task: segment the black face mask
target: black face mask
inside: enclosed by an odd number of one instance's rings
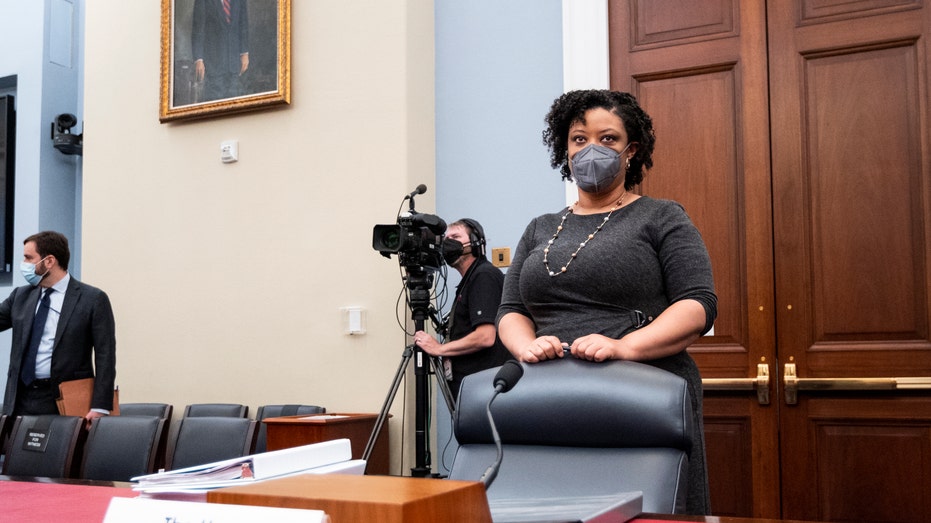
[[[451,265],[463,255],[464,249],[463,244],[457,240],[446,238],[444,238],[442,242],[442,252],[443,258],[447,265]]]

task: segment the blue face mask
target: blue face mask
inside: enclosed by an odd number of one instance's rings
[[[21,264],[20,269],[25,280],[32,286],[37,286],[48,273],[48,270],[45,274],[39,275],[35,273],[36,265],[34,264],[23,261]],[[40,262],[45,259],[44,257]]]
[[[577,152],[569,162],[573,179],[579,188],[586,192],[597,193],[609,187],[621,173],[621,156],[626,151],[630,144],[620,153],[612,149],[596,144],[590,144]]]

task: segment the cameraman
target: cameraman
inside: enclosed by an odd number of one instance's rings
[[[512,357],[498,337],[495,322],[497,311],[500,304],[504,279],[503,273],[485,258],[485,237],[481,225],[475,220],[464,218],[448,225],[443,243],[443,256],[446,263],[457,270],[462,278],[456,290],[455,298],[449,314],[448,339],[447,343],[439,343],[437,339],[421,330],[415,333],[414,340],[421,349],[434,356],[442,357],[445,372],[454,401],[457,396],[462,379],[467,375],[486,369],[499,366]]]

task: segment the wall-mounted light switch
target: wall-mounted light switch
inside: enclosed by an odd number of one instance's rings
[[[365,333],[365,319],[364,308],[352,306],[350,307],[340,308],[344,315],[344,333],[351,335],[360,335]]]
[[[501,247],[499,248],[492,248],[492,262],[494,266],[501,268],[510,266],[510,247]]]

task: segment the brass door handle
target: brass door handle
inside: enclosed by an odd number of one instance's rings
[[[703,390],[726,391],[756,390],[758,399],[760,405],[767,405],[770,403],[769,376],[769,365],[765,363],[759,363],[757,366],[757,376],[754,378],[708,378],[702,380]]]
[[[813,391],[825,391],[854,390],[858,391],[881,390],[931,390],[931,377],[888,377],[866,378],[797,378],[796,363],[785,363],[784,382],[786,404],[792,405],[797,404],[797,394],[798,390]]]

